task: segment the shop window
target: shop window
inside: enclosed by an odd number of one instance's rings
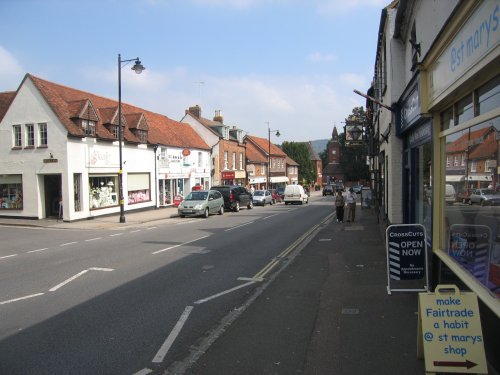
[[[76,212],[82,211],[81,198],[81,188],[82,174],[78,173],[75,173],[73,179],[74,202],[74,208]]]
[[[13,125],[13,147],[22,147],[22,138],[21,125]]]
[[[497,140],[500,133],[500,116],[471,127],[463,131],[445,136],[445,143],[465,145],[467,151],[469,171],[464,170],[465,180],[453,183],[453,189],[457,194],[455,198],[443,192],[443,197],[445,232],[441,234],[445,246],[443,250],[454,264],[462,268],[494,295],[500,299],[500,177],[498,173],[497,162],[499,155],[499,144]],[[489,159],[484,159],[487,154]],[[443,191],[445,184],[443,180]]]
[[[25,125],[26,141],[26,147],[34,147],[35,143],[34,125],[32,124],[27,124]]]
[[[118,191],[118,175],[100,175],[98,176],[89,176],[90,208],[92,209],[96,209],[114,206],[118,204],[118,199],[117,195]]]
[[[454,125],[453,106],[448,108],[448,109],[441,113],[441,130],[443,131],[452,128]]]
[[[145,202],[150,200],[150,177],[149,173],[135,173],[127,175],[128,183],[128,204],[133,204]]]
[[[478,112],[480,115],[488,112],[492,110],[500,107],[500,75],[499,75],[482,87],[477,90],[478,104]]]
[[[23,209],[22,179],[22,175],[0,175],[0,209]]]
[[[47,124],[45,123],[39,123],[38,126],[38,136],[39,134],[38,141],[38,146],[41,147],[46,147],[47,145],[48,136],[47,131]]]
[[[473,99],[472,95],[468,95],[457,103],[456,106],[456,117],[455,122],[457,125],[465,122],[472,119],[474,116],[474,112]]]
[[[232,155],[232,170],[236,170],[236,152],[233,152]]]

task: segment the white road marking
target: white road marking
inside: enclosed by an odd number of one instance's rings
[[[187,221],[177,222],[176,225],[182,225],[191,223],[196,222],[198,221],[196,220],[191,220]]]
[[[275,216],[276,216],[280,215],[277,213],[263,218],[261,219],[264,220],[265,220]]]
[[[232,227],[225,230],[226,231],[230,231],[234,229],[236,229],[244,226],[249,225],[254,223],[254,221],[253,221],[246,223]]]
[[[30,295],[13,299],[0,302],[0,305],[6,304],[18,301],[27,299],[36,297],[45,294],[43,293],[38,293],[36,294]]]
[[[333,239],[327,238],[323,238],[318,240],[320,241],[318,242],[325,242],[330,241]]]
[[[161,363],[168,352],[173,343],[177,337],[188,318],[193,309],[193,306],[187,306],[178,321],[169,335],[151,362],[156,363]]]
[[[150,227],[146,228],[146,230],[150,230],[158,228],[155,226],[154,227]]]
[[[44,251],[49,249],[47,248],[42,248],[40,249],[33,250],[26,252],[28,253],[32,253]]]
[[[194,304],[201,304],[209,301],[214,299],[242,288],[246,287],[255,283],[257,282],[255,281],[250,281],[250,282],[243,284],[233,288],[227,290],[216,294],[211,296],[194,302]]]
[[[85,242],[95,241],[98,240],[102,239],[102,237],[96,237],[98,238],[93,238],[85,240]]]
[[[110,237],[119,236],[125,234],[123,233],[118,233],[110,235]]]
[[[133,374],[134,375],[145,375],[149,374],[153,372],[154,371],[148,368],[144,368],[146,369],[143,369]]]
[[[134,233],[139,232],[142,230],[140,229],[136,229],[138,230],[134,230],[129,233]]]
[[[250,281],[261,282],[265,279],[261,278],[257,278],[253,277],[255,278],[243,277],[238,277],[237,280],[242,281]]]
[[[74,242],[64,243],[59,246],[61,247],[67,246],[70,245],[75,244],[78,242],[72,241]]]
[[[84,270],[75,275],[71,277],[59,284],[55,286],[48,290],[51,292],[58,290],[58,289],[72,281],[86,273],[90,270],[101,271],[113,271],[113,269],[92,267],[86,270]]]
[[[19,254],[13,254],[9,255],[0,257],[0,259],[3,259],[17,256]]]
[[[170,247],[163,249],[157,251],[152,253],[153,255],[156,254],[173,249],[179,247],[183,246],[190,243],[203,239],[208,237],[211,235],[207,235],[181,244],[175,245],[174,245]]]

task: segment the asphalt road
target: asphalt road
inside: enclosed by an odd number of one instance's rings
[[[0,228],[3,246],[0,250],[0,374],[137,374],[158,373],[187,357],[191,349],[220,327],[224,321],[252,298],[252,293],[274,272],[279,269],[307,232],[332,213],[331,198],[319,198],[304,206],[268,206],[202,219],[169,219],[151,226],[130,227],[125,230],[61,230],[37,228]]]

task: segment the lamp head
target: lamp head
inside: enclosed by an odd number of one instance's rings
[[[280,133],[278,129],[276,132],[276,136],[279,137],[280,137]]]
[[[136,60],[132,68],[130,68],[136,72],[136,74],[141,74],[144,69],[145,71],[145,67],[144,67],[139,59],[136,59]]]

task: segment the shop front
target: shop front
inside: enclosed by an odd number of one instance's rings
[[[221,180],[223,185],[234,185],[236,184],[235,179],[235,172],[233,171],[224,171],[222,172],[221,173]]]
[[[266,185],[267,179],[266,177],[252,177],[248,179],[249,183],[250,186],[254,186],[255,189],[258,190],[264,189]]]

